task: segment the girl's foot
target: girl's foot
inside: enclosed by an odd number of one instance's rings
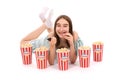
[[[43,23],[44,21],[45,23],[46,18],[45,17],[46,14],[49,9],[48,7],[44,7],[41,12],[39,16]]]
[[[53,14],[53,10],[52,8],[49,12],[48,16],[45,22],[45,23],[47,27],[48,28],[52,28],[53,26],[51,19],[52,19]]]

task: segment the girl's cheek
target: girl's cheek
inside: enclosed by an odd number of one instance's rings
[[[57,31],[60,29],[57,27],[56,30]]]
[[[67,29],[65,29],[63,30],[67,32]]]

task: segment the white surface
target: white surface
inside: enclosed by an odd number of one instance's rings
[[[120,32],[118,28],[120,27],[120,4],[119,0],[66,0],[3,0],[1,1],[0,2],[0,37],[1,35],[0,42],[1,51],[0,62],[0,75],[1,73],[0,79],[6,80],[10,79],[11,80],[71,80],[75,79],[86,80],[101,80],[105,79],[118,80],[120,79],[119,75],[120,69],[119,61],[120,61],[119,55],[120,57],[119,50],[120,41],[119,36]],[[99,40],[104,42],[104,46],[103,61],[100,63],[96,63],[92,61],[92,54],[91,57],[91,64],[89,68],[85,69],[79,68],[79,64],[77,59],[76,64],[72,65],[70,65],[70,67],[68,71],[60,71],[57,69],[57,65],[52,66],[48,66],[48,68],[44,70],[40,70],[36,68],[36,63],[33,54],[33,64],[28,66],[23,65],[22,62],[21,55],[19,47],[19,43],[22,38],[30,32],[40,26],[41,22],[42,23],[38,16],[40,11],[44,5],[54,9],[54,13],[53,22],[57,16],[61,14],[66,14],[71,17],[71,18],[73,22],[74,30],[76,30],[83,41],[85,45],[91,46],[92,42],[97,41]],[[48,34],[47,33],[47,32],[44,32],[41,37]]]

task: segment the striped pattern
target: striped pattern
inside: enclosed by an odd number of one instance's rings
[[[58,59],[58,67],[61,71],[62,69],[61,68],[61,64],[63,64],[63,58],[65,58],[65,56],[68,61],[69,59],[69,52],[59,52],[57,53]],[[64,70],[64,69],[63,68],[63,70]]]
[[[102,61],[103,55],[103,44],[93,44],[93,61],[98,62]]]
[[[87,56],[84,56],[80,57],[80,67],[85,68],[89,67],[90,65],[90,60]]]
[[[46,61],[45,57],[40,57],[38,58],[37,59],[37,68],[39,69],[43,69],[47,68],[47,59]]]
[[[27,65],[32,63],[32,47],[21,47],[21,52],[23,64]]]
[[[44,51],[35,51],[36,61],[38,70],[39,69],[43,69],[47,68],[48,55],[48,50]]]
[[[63,58],[61,59],[60,59],[59,63],[58,67],[59,65],[59,70],[66,71],[64,70],[68,70],[68,59],[67,58]]]
[[[80,49],[78,50],[79,54],[79,59],[80,67],[85,68],[86,68],[90,66],[90,57],[91,49]]]

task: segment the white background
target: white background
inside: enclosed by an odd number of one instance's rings
[[[119,35],[120,33],[118,28],[120,27],[120,4],[119,0],[1,0],[0,3],[0,47],[1,51],[0,56],[0,75],[1,73],[0,79],[6,80],[10,79],[11,80],[71,80],[75,79],[86,80],[102,80],[104,79],[109,80],[107,79],[116,80],[120,80],[119,74],[120,70],[120,64],[119,66],[120,57],[119,53],[120,54],[119,48],[120,42]],[[80,68],[79,66],[78,59],[74,65],[70,65],[68,71],[59,71],[57,67],[57,65],[52,66],[48,66],[48,68],[44,70],[40,70],[36,68],[36,64],[35,59],[33,54],[33,64],[32,64],[28,66],[23,65],[22,62],[19,44],[21,39],[27,35],[30,32],[39,27],[42,23],[40,19],[39,18],[39,14],[43,6],[46,6],[54,9],[54,13],[52,21],[54,22],[54,21],[58,15],[63,14],[70,16],[73,22],[74,30],[78,32],[79,35],[83,41],[85,45],[91,46],[93,41],[102,41],[104,44],[103,62],[97,63],[93,62],[92,57],[92,52],[91,55],[91,64],[89,68],[85,69]],[[40,36],[42,37],[48,35],[47,31],[46,31]]]

